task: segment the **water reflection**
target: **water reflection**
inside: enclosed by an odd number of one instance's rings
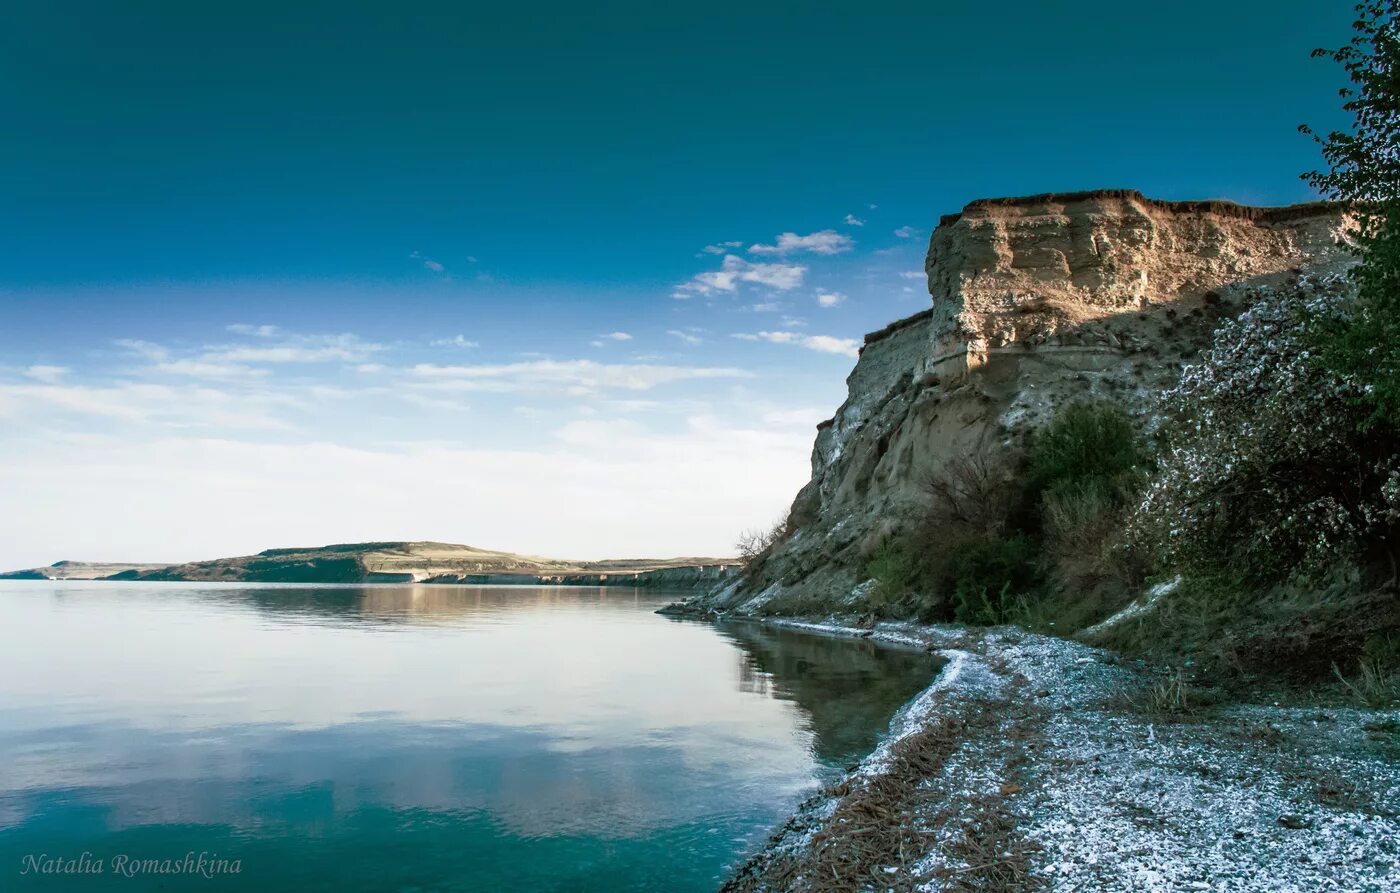
[[[910,679],[930,679],[943,660],[918,650],[885,648],[860,638],[848,641],[840,648],[831,648],[827,638],[797,631],[751,623],[735,623],[722,627],[722,634],[735,640],[743,649],[739,656],[738,683],[739,689],[797,702],[813,732],[816,756],[830,765],[850,764],[871,751],[895,710],[910,698]]]
[[[243,879],[263,889],[683,890],[712,888],[722,871],[820,781],[870,748],[894,709],[929,681],[929,656],[784,631],[672,621],[651,613],[669,597],[644,590],[487,587],[349,587],[0,583],[0,888],[36,881],[10,872],[26,852],[218,851],[239,854],[255,873]],[[121,879],[126,889],[194,889],[210,881]],[[36,889],[91,889],[92,879],[42,878]]]

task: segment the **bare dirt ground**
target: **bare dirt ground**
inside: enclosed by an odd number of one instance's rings
[[[858,634],[942,652],[950,661],[936,681],[897,716],[889,738],[847,778],[807,803],[726,885],[725,891],[1096,891],[1314,892],[1400,890],[1400,711],[1215,702],[1102,651],[1072,642],[1010,630],[989,631],[883,624],[873,631],[805,624],[834,634]]]

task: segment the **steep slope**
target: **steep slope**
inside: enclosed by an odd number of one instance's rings
[[[1220,320],[1239,311],[1268,289],[1285,286],[1304,272],[1336,272],[1354,263],[1346,238],[1350,223],[1344,207],[1317,203],[1277,208],[1252,208],[1225,202],[1167,202],[1151,200],[1134,191],[1116,190],[978,201],[943,219],[931,236],[926,262],[931,308],[867,336],[859,360],[847,380],[848,398],[833,418],[819,426],[812,457],[812,477],[793,503],[787,536],[736,583],[696,605],[706,609],[756,608],[779,593],[841,598],[862,581],[861,567],[874,548],[928,502],[921,485],[951,458],[972,452],[983,444],[1014,444],[1047,418],[1052,407],[1077,397],[1094,396],[1120,401],[1136,414],[1145,412],[1153,396],[1176,381],[1182,366],[1203,348]]]

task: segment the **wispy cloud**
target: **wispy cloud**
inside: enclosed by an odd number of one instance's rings
[[[845,217],[843,222],[847,225],[860,227],[865,225],[865,221],[852,214],[847,214]]]
[[[210,362],[193,359],[179,359],[159,362],[152,367],[157,372],[172,375],[184,376],[192,378],[216,380],[227,380],[265,377],[268,371],[237,363]]]
[[[754,244],[747,250],[751,253],[762,255],[777,255],[784,256],[792,253],[807,252],[822,255],[834,255],[849,251],[854,246],[854,242],[850,237],[831,229],[825,229],[805,235],[799,235],[793,232],[784,232],[777,237],[776,244]]]
[[[819,306],[829,308],[837,306],[846,300],[846,296],[838,292],[822,292],[817,295],[816,299]]]
[[[226,330],[232,333],[242,335],[262,337],[275,337],[281,333],[281,329],[273,325],[253,325],[240,323],[227,326]]]
[[[119,339],[114,342],[117,346],[152,361],[161,361],[168,357],[170,352],[164,346],[147,341],[134,339]]]
[[[683,331],[674,329],[667,331],[667,334],[676,338],[686,345],[695,346],[703,343],[703,339],[696,335]]]
[[[899,274],[900,277],[905,279],[922,281],[927,279],[927,273],[922,270],[916,270],[914,271],[901,271]]]
[[[207,362],[256,363],[313,363],[333,361],[359,362],[370,354],[384,349],[383,345],[367,342],[352,333],[318,335],[287,335],[280,342],[269,344],[216,346],[208,349],[199,358]]]
[[[684,381],[751,377],[746,370],[729,367],[698,367],[652,364],[608,364],[587,360],[538,360],[529,362],[502,364],[454,365],[418,364],[407,370],[409,376],[423,385],[442,390],[483,391],[493,392],[550,391],[579,395],[609,390],[645,391],[660,386]]]
[[[921,230],[912,226],[903,226],[893,231],[895,236],[902,239],[911,239],[917,237],[921,234]]]
[[[65,366],[39,364],[30,366],[23,371],[25,377],[44,383],[53,384],[63,379],[71,370]]]
[[[420,252],[415,250],[409,255],[411,259],[420,261],[423,267],[432,272],[440,274],[445,272],[445,266],[441,263],[425,256]]]
[[[94,417],[116,422],[178,428],[283,429],[291,426],[274,411],[298,405],[303,401],[293,393],[273,393],[261,390],[250,391],[188,384],[174,385],[126,381],[116,381],[98,386],[51,384],[0,385],[0,417],[13,414],[32,420]]]
[[[727,253],[732,249],[743,247],[743,242],[739,240],[731,240],[705,246],[702,250],[705,253],[716,255],[722,255]]]
[[[808,268],[802,265],[779,263],[755,263],[731,254],[724,257],[720,270],[698,274],[675,290],[673,297],[683,299],[713,294],[717,292],[733,293],[743,283],[765,286],[780,290],[788,290],[800,286]]]
[[[793,345],[820,352],[837,354],[854,357],[859,354],[860,342],[854,339],[822,335],[810,335],[789,331],[762,331],[755,333],[736,333],[732,336],[740,340],[763,341],[771,343]]]
[[[451,347],[468,349],[480,347],[479,342],[467,339],[462,334],[458,334],[449,338],[437,339],[430,342],[431,346],[438,347]]]

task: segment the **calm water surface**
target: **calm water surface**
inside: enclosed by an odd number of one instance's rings
[[[625,589],[490,587],[342,587],[0,582],[0,890],[244,890],[684,891],[712,889],[805,795],[871,749],[896,709],[931,680],[929,655],[743,625],[723,627],[656,616],[665,596]],[[182,860],[190,853],[239,862],[238,875],[118,875],[117,860]],[[103,875],[36,875],[25,856],[76,859],[104,860]]]

